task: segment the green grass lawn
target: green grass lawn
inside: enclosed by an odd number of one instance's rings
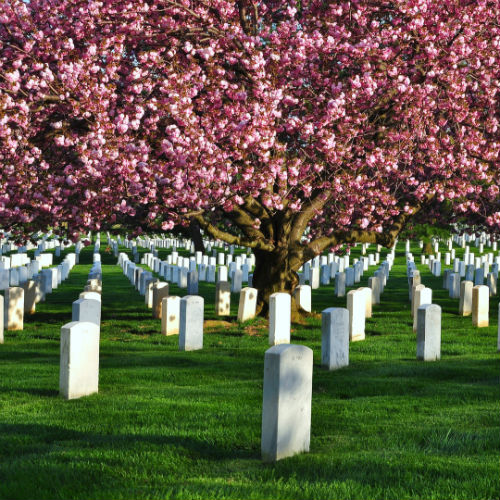
[[[458,300],[449,299],[441,287],[442,279],[432,277],[426,267],[418,265],[423,283],[433,289],[434,301],[443,307],[441,361],[429,363],[416,361],[416,340],[413,334],[403,253],[404,243],[399,244],[397,260],[379,306],[374,306],[373,318],[366,320],[367,340],[350,344],[350,366],[332,373],[321,368],[321,320],[311,318],[306,325],[292,327],[292,342],[307,345],[314,350],[311,452],[266,465],[260,459],[260,436],[264,353],[268,348],[267,323],[259,318],[242,325],[236,322],[237,297],[233,295],[232,318],[222,323],[214,314],[215,285],[200,283],[200,294],[206,298],[204,350],[193,352],[178,352],[178,336],[161,337],[159,320],[153,320],[141,297],[124,277],[113,256],[103,252],[103,303],[100,354],[99,394],[67,402],[58,396],[60,327],[71,320],[71,302],[77,299],[90,269],[91,249],[82,250],[81,263],[73,269],[68,280],[37,307],[36,315],[26,318],[23,332],[5,332],[5,344],[0,346],[0,499],[256,498],[375,499],[498,499],[500,495],[499,356],[497,352],[497,297],[490,301],[490,328],[473,329],[471,318],[458,317]],[[333,284],[313,292],[313,308],[319,312],[326,307],[346,305],[346,299],[333,298]],[[170,295],[187,293],[171,286]],[[365,286],[373,266],[358,286]],[[415,261],[421,252],[414,247]]]

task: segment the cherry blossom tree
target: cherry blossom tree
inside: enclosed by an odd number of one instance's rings
[[[410,218],[447,221],[463,218],[496,231],[500,227],[499,178],[500,5],[498,0],[303,0],[299,1],[217,0],[0,0],[0,224],[21,236],[51,226],[75,238],[80,231],[124,227],[165,231],[194,220],[208,236],[252,248],[257,258],[253,284],[259,289],[260,309],[265,312],[270,292],[293,290],[298,283],[297,270],[306,261],[326,250],[346,243],[368,242],[391,246]]]

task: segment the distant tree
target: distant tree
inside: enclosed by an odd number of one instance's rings
[[[400,234],[400,239],[417,239],[421,240],[425,243],[430,243],[432,238],[439,238],[443,240],[451,237],[455,229],[451,225],[441,226],[433,224],[416,224],[412,220]]]

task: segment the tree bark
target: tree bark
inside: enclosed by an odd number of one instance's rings
[[[190,222],[189,230],[191,239],[194,245],[196,251],[200,251],[204,254],[205,249],[201,233],[199,224],[196,220],[192,219]]]
[[[305,311],[299,309],[293,296],[294,289],[299,285],[298,268],[294,258],[290,258],[287,250],[271,252],[256,250],[254,252],[256,258],[255,267],[253,275],[252,286],[258,290],[257,314],[261,316],[268,316],[269,312],[269,302],[271,294],[279,292],[287,293],[291,295],[291,303],[292,311],[291,316],[292,322],[299,322],[305,316]]]

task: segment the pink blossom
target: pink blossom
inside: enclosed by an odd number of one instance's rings
[[[500,229],[498,202],[500,144],[498,110],[499,87],[500,7],[494,2],[432,2],[424,0],[391,3],[390,22],[382,22],[387,4],[362,0],[348,5],[341,2],[302,2],[300,14],[290,2],[256,2],[260,21],[253,32],[242,26],[237,4],[223,0],[190,3],[196,15],[172,3],[138,0],[128,10],[118,2],[91,2],[83,9],[77,2],[33,0],[17,3],[16,16],[1,12],[0,22],[9,26],[0,49],[0,222],[19,232],[46,228],[54,219],[66,221],[70,237],[100,221],[104,225],[113,219],[127,225],[136,215],[144,230],[168,230],[190,213],[203,213],[218,225],[224,223],[249,197],[272,218],[294,218],[315,199],[320,207],[309,222],[308,240],[352,229],[379,232],[402,213],[411,215],[418,203],[425,203],[422,220],[469,218],[471,223]],[[254,230],[264,234],[268,225],[255,223]],[[450,211],[439,211],[440,200],[451,205]]]

